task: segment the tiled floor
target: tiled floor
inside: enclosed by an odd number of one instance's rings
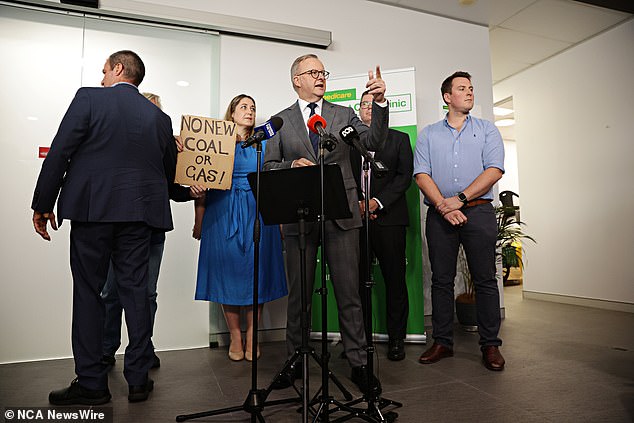
[[[399,422],[634,422],[634,314],[521,299],[521,286],[505,288],[506,317],[502,325],[503,353],[507,361],[506,369],[499,373],[488,371],[481,364],[476,335],[455,327],[455,356],[432,365],[419,365],[417,359],[424,347],[420,345],[407,345],[407,359],[393,363],[385,358],[385,345],[378,345],[377,371],[384,388],[383,397],[403,403],[403,407],[396,410]],[[251,368],[247,362],[229,362],[225,349],[203,349],[161,352],[162,366],[150,374],[157,384],[148,402],[131,404],[127,400],[127,386],[122,374],[121,356],[110,376],[114,422],[174,422],[177,415],[241,405],[247,397],[251,384]],[[45,407],[49,390],[64,387],[73,377],[73,360],[51,361],[0,365],[0,409],[9,406]],[[284,343],[262,344],[262,356],[259,362],[259,388],[266,388],[285,361]],[[267,422],[301,422],[296,404],[266,406],[262,414]],[[360,394],[350,380],[349,368],[344,360],[337,358],[342,349],[341,345],[331,346],[331,368],[356,399]],[[219,422],[250,421],[250,414],[241,412],[197,419],[192,421]],[[289,389],[271,393],[269,400],[299,396]],[[318,367],[311,363],[311,393],[315,391],[319,381]],[[342,394],[331,385],[331,393],[341,401]],[[337,413],[331,416],[331,421],[345,414]]]

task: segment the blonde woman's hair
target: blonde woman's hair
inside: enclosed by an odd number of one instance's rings
[[[143,92],[142,95],[162,110],[162,106],[161,101],[159,96],[153,93],[147,92]]]

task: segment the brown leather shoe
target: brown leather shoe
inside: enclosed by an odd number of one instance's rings
[[[421,355],[419,359],[419,363],[424,364],[429,364],[434,363],[444,358],[453,356],[453,350],[438,343],[434,343],[430,348]]]
[[[505,361],[499,350],[498,346],[485,346],[481,347],[482,355],[483,362],[486,368],[493,371],[501,371],[504,369]]]

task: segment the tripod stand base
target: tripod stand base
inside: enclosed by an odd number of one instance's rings
[[[386,422],[390,423],[396,421],[399,414],[393,411],[381,412],[382,409],[389,406],[402,407],[402,403],[383,398],[378,399],[375,401],[370,401],[365,397],[363,397],[343,405],[345,407],[340,411],[348,411],[349,414],[332,421],[333,422],[342,422],[354,418],[360,418],[368,422]],[[363,402],[367,402],[367,408],[363,409],[354,406]]]
[[[265,406],[269,406],[282,404],[299,402],[299,398],[292,398],[270,401],[266,402],[265,400],[269,392],[264,390],[250,390],[244,402],[241,406],[236,406],[219,409],[196,413],[176,416],[176,422],[182,422],[188,420],[242,411],[251,414],[252,422],[256,419],[261,422],[265,421],[261,413]]]
[[[303,366],[303,360],[311,358],[315,361],[320,368],[323,369],[323,362],[311,347],[304,348],[300,347],[295,352],[287,361],[284,366],[271,383],[267,391],[267,395],[271,390],[280,389],[274,386],[283,375],[288,375],[292,368],[296,366]],[[332,371],[327,371],[329,380],[335,384],[347,401],[352,400],[352,395],[341,383]],[[288,387],[294,387],[294,381],[291,381],[288,385]],[[302,374],[303,379],[306,375]],[[322,388],[319,388],[319,393]]]
[[[392,405],[396,407],[402,407],[401,403],[385,399],[369,403],[367,409],[357,408],[353,406],[366,400],[364,397],[345,404],[337,401],[331,397],[319,403],[320,407],[315,411],[313,407],[311,414],[314,416],[314,421],[343,422],[354,418],[361,419],[368,422],[386,422],[390,423],[396,421],[398,415],[395,411],[390,411],[383,413],[380,409]],[[332,419],[329,417],[336,413],[346,413],[348,414]],[[335,405],[333,409],[324,408],[330,405]]]

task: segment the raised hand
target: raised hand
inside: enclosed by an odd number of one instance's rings
[[[369,93],[373,95],[375,102],[380,103],[385,101],[384,95],[386,90],[386,86],[384,81],[381,76],[380,66],[378,64],[376,67],[376,74],[371,70],[368,71],[368,81],[366,84],[366,88],[368,89]]]

